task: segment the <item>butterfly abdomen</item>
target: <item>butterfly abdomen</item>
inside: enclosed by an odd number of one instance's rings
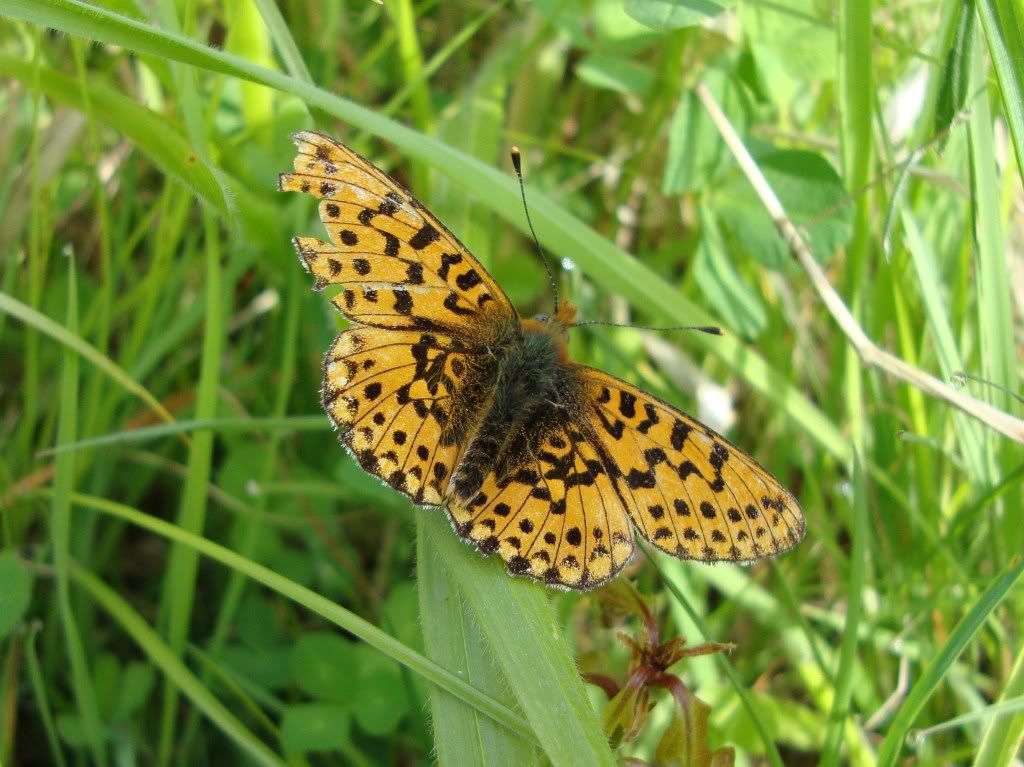
[[[509,446],[511,439],[527,421],[539,406],[555,397],[556,368],[559,363],[558,339],[546,333],[522,333],[505,347],[499,361],[495,379],[493,396],[452,478],[449,493],[456,501],[467,502],[477,494],[485,478],[498,464]]]

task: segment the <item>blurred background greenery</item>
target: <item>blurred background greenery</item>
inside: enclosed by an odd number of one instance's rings
[[[787,250],[692,89],[702,82],[736,128],[847,305],[873,339],[912,365],[967,386],[973,395],[1018,415],[1024,230],[1020,165],[1024,135],[1024,8],[1018,0],[870,4],[805,0],[624,0],[501,2],[246,0],[5,0],[0,15],[0,752],[2,764],[613,764],[625,758],[707,765],[702,747],[734,746],[736,764],[1011,764],[1024,732],[1021,446],[913,388],[863,366]],[[746,569],[640,557],[625,575],[650,605],[662,637],[735,643],[733,652],[687,659],[671,669],[709,706],[709,724],[676,741],[691,752],[668,754],[657,745],[678,711],[670,695],[651,693],[652,712],[633,740],[612,739],[606,692],[582,681],[576,668],[622,682],[634,667],[617,631],[636,636],[643,626],[618,589],[568,595],[515,579],[456,540],[440,510],[417,510],[352,465],[319,409],[320,359],[342,323],[297,264],[289,238],[321,231],[311,201],[276,192],[276,174],[291,167],[290,131],[313,126],[344,140],[400,179],[490,267],[523,315],[549,311],[550,291],[529,240],[507,158],[511,144],[520,145],[540,241],[562,261],[561,285],[587,318],[650,324],[718,323],[726,338],[596,327],[573,336],[573,357],[632,380],[727,433],[795,491],[807,513],[807,539],[785,558]]]

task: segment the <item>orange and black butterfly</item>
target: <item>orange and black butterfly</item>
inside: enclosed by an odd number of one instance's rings
[[[749,562],[791,549],[804,535],[804,519],[795,498],[758,463],[714,431],[630,383],[569,360],[566,341],[576,310],[562,301],[551,318],[522,319],[498,284],[452,233],[399,184],[356,152],[319,133],[304,131],[293,136],[298,148],[293,172],[280,175],[279,188],[320,197],[319,212],[330,239],[295,237],[297,251],[319,290],[330,283],[342,286],[333,303],[353,323],[335,341],[325,357],[322,404],[360,465],[421,505],[445,505],[455,531],[485,554],[498,553],[512,574],[529,576],[558,587],[587,590],[610,580],[629,562],[635,551],[634,530],[657,548],[675,557],[704,561]]]

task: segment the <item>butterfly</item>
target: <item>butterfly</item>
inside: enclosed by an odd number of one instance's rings
[[[320,133],[296,132],[294,172],[279,175],[279,190],[302,192],[320,199],[319,213],[330,240],[296,236],[294,244],[318,291],[329,285],[341,286],[332,302],[351,323],[332,344],[323,362],[322,402],[343,443],[363,468],[422,506],[445,506],[456,533],[486,554],[498,554],[511,574],[529,576],[555,587],[584,590],[601,585],[619,573],[635,554],[634,530],[657,549],[681,559],[748,563],[795,547],[805,532],[802,511],[793,496],[752,458],[711,429],[628,382],[570,360],[566,341],[576,309],[563,300],[550,318],[522,319],[496,281],[458,239],[401,185],[356,152]]]

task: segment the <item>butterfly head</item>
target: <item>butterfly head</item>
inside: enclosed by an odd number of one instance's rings
[[[539,314],[534,317],[532,321],[535,325],[542,325],[549,334],[564,334],[575,325],[576,307],[567,300],[560,300],[556,306],[554,313],[550,315]]]

